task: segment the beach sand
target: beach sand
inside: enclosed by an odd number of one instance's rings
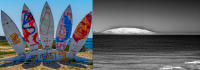
[[[66,62],[68,63],[58,62],[41,62],[35,63],[29,62],[31,63],[25,62],[11,62],[1,61],[0,64],[1,64],[0,66],[0,70],[92,70],[93,66],[92,63],[84,63],[72,62],[70,63]],[[92,59],[93,55],[94,54],[90,51],[85,51],[87,52],[81,52],[77,53],[77,56],[85,58]],[[6,58],[8,58],[16,56],[15,52],[14,54],[1,55],[1,57]]]

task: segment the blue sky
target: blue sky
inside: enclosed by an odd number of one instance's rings
[[[86,14],[87,14],[93,10],[93,4],[92,0],[1,0],[0,3],[0,9],[4,11],[15,23],[19,29],[22,35],[24,34],[22,34],[21,17],[22,12],[21,14],[23,8],[23,4],[25,3],[31,11],[36,22],[38,28],[39,26],[40,18],[43,7],[46,1],[47,1],[51,9],[53,15],[54,21],[54,26],[55,32],[53,33],[56,33],[57,26],[59,21],[62,14],[69,4],[70,4],[72,9],[73,23],[73,28],[72,26],[73,33],[76,28],[76,27]],[[2,29],[2,25],[1,23],[0,25],[0,35],[4,35],[4,33]],[[89,36],[89,38],[92,38],[92,28],[91,28]],[[1,22],[1,20],[0,18],[0,24]]]

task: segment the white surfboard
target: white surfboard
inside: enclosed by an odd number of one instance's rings
[[[34,20],[33,16],[27,6],[24,4],[21,18],[22,18],[21,22],[22,20],[22,27],[24,38],[26,42],[30,49],[30,51],[34,51],[38,50],[39,39],[38,38],[38,30],[37,26],[35,22],[35,18]]]
[[[26,53],[25,52],[24,42],[20,33],[16,25],[7,14],[2,11],[1,12],[1,17],[3,30],[7,40],[8,40],[9,43],[16,52],[18,55],[22,55]]]
[[[65,49],[70,38],[71,33],[72,29],[72,14],[71,7],[70,4],[64,12],[60,19],[57,29],[56,36],[56,49],[62,51]]]
[[[45,51],[46,50],[50,50],[51,48],[54,36],[54,23],[52,13],[50,8],[47,2],[46,2],[42,11],[41,17],[40,20],[40,31],[39,29],[40,33],[40,39],[42,43],[42,45]]]
[[[74,31],[70,45],[69,52],[71,58],[73,58],[76,54],[77,53],[79,52],[82,47],[85,43],[87,38],[90,31],[91,26],[92,22],[92,14],[90,11],[90,13],[86,15],[78,25],[76,28],[76,30]]]

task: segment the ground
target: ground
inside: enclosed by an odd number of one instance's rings
[[[66,63],[62,62],[40,62],[36,63],[30,62],[13,62],[1,61],[0,64],[0,70],[92,70],[93,66],[92,62],[86,62],[82,63],[78,62],[69,62],[71,63],[67,62]],[[0,59],[8,58],[12,57],[17,56],[13,49],[8,45],[0,45]],[[92,51],[87,51],[83,52],[79,52],[77,55],[77,56],[85,58],[92,59],[93,56]],[[26,48],[26,52],[30,51],[28,50],[30,49]]]

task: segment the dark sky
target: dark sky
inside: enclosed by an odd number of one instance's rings
[[[200,34],[200,2],[197,0],[94,0],[94,18],[93,31],[97,31],[98,32],[107,29],[115,27],[124,27],[128,26],[129,27],[143,27],[147,29],[162,33],[171,34]]]

